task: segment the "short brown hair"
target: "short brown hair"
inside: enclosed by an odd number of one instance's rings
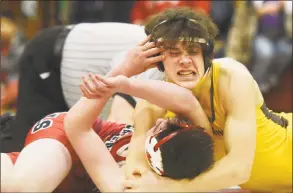
[[[201,38],[209,42],[209,44],[213,44],[213,42],[218,33],[218,29],[211,19],[208,15],[204,13],[199,11],[195,11],[190,8],[186,7],[181,7],[179,8],[175,8],[167,9],[164,11],[154,15],[149,18],[145,25],[145,31],[147,35],[152,34],[152,41],[157,41],[159,37],[164,39],[162,46],[167,49],[173,46],[177,43],[180,38],[190,38],[189,39]],[[212,57],[213,59],[212,53],[204,53],[205,62],[211,63]],[[188,47],[198,47],[200,43],[194,43],[194,41],[186,41]],[[203,44],[200,45],[204,52]],[[211,51],[213,53],[213,47]],[[208,63],[204,65],[209,65]]]
[[[170,39],[182,37],[191,37],[202,38],[210,40],[214,40],[214,39],[218,33],[218,29],[211,19],[208,15],[200,11],[195,11],[190,8],[186,7],[182,7],[178,8],[171,8],[150,17],[145,26],[146,33],[152,33],[154,39],[161,37],[165,37],[166,39]],[[159,23],[166,20],[168,20],[168,25],[167,23],[163,25],[156,27]],[[196,22],[188,22],[184,26],[184,22],[188,21],[189,18]]]

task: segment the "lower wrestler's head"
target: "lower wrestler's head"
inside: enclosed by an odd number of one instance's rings
[[[148,162],[152,168],[157,174],[175,179],[181,179],[185,178],[192,179],[210,168],[214,164],[213,153],[213,142],[211,137],[201,128],[191,125],[185,119],[175,118],[167,120],[159,119],[154,127],[148,132],[148,136],[146,140],[146,154]]]

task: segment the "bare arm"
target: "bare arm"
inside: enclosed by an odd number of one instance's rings
[[[212,133],[211,126],[207,117],[198,101],[191,91],[172,83],[156,80],[129,80],[129,85],[124,87],[119,91],[130,95],[142,98],[164,109],[167,109],[176,113],[184,116],[190,119],[194,124],[204,128],[208,131],[212,137]]]
[[[111,92],[121,92],[147,100],[165,109],[170,109],[170,110],[183,115],[190,119],[194,123],[206,129],[212,134],[210,125],[207,117],[192,92],[186,89],[171,83],[160,81],[150,80],[146,81],[140,80],[131,80],[123,76],[119,76],[112,78],[108,78],[97,75],[94,78],[90,76],[93,83],[98,89],[87,88],[93,92],[94,92],[96,96],[103,96],[105,93],[100,90],[102,85],[113,90]],[[134,124],[135,122],[135,131],[131,143],[128,157],[127,159],[130,164],[130,160],[137,162],[137,157],[141,160],[145,159],[145,155],[143,152],[146,132],[153,126],[156,119],[154,110],[156,106],[144,102],[138,105],[135,111]],[[127,171],[127,176],[130,177],[132,172]]]
[[[134,173],[138,173],[143,174],[145,170],[141,167],[133,169],[133,165],[140,165],[147,168],[147,165],[145,159],[144,145],[147,131],[152,127],[157,119],[163,116],[166,112],[165,108],[181,114],[187,117],[195,124],[207,129],[212,137],[212,132],[210,124],[206,115],[192,92],[184,88],[178,86],[174,84],[160,81],[150,80],[146,81],[138,80],[130,80],[129,85],[120,91],[152,102],[152,104],[146,101],[141,101],[136,107],[134,115],[135,131],[131,141],[128,156],[127,155],[126,170],[127,178],[131,179]],[[157,105],[163,108],[156,107],[156,105]]]
[[[224,107],[227,111],[227,116],[224,134],[227,152],[227,155],[215,163],[214,167],[209,171],[190,181],[174,182],[178,184],[173,188],[177,191],[183,191],[181,182],[183,183],[184,191],[190,191],[192,192],[197,191],[201,192],[218,190],[245,183],[249,178],[253,163],[256,143],[256,123],[254,91],[254,82],[250,74],[240,73],[235,73],[230,77],[228,89],[225,92],[226,97]]]
[[[118,75],[123,75],[127,77],[130,77],[142,73],[151,68],[152,68],[156,67],[156,63],[161,61],[165,59],[165,55],[156,55],[159,54],[162,50],[163,49],[156,47],[156,46],[154,42],[149,42],[151,36],[149,36],[146,38],[135,47],[127,52],[127,54],[123,61],[118,65],[113,68],[106,76],[109,77],[114,77]]]
[[[109,78],[98,75],[92,76],[90,74],[90,79],[95,86],[95,90],[88,85],[86,89],[93,93],[92,95],[97,98],[100,96],[104,96],[105,92],[101,91],[104,87],[108,88],[113,92],[119,92],[123,93],[140,98],[141,98],[162,108],[170,110],[176,113],[184,116],[190,119],[194,124],[204,128],[212,135],[211,128],[209,121],[199,103],[191,91],[187,89],[172,83],[156,80],[136,80],[130,79],[124,76],[120,76]]]
[[[63,180],[68,174],[70,170],[72,165],[71,158],[70,154],[65,146],[60,142],[56,140],[52,139],[42,139],[33,142],[25,147],[24,148],[19,155],[15,164],[9,174],[9,180],[1,179],[1,192],[52,192]]]
[[[65,130],[69,140],[72,146],[76,152],[83,164],[86,170],[98,188],[103,192],[118,192],[123,190],[123,186],[122,183],[124,178],[122,172],[113,158],[100,138],[91,127],[107,101],[109,97],[105,97],[94,100],[88,99],[82,97],[69,111],[66,116],[64,123]]]
[[[145,158],[145,144],[146,134],[149,129],[153,126],[157,119],[163,117],[166,111],[156,106],[151,104],[144,100],[140,100],[136,106],[134,113],[134,125],[135,131],[131,139],[128,152],[126,163],[126,175],[127,179],[131,179],[137,174],[143,174],[149,166],[148,165]]]

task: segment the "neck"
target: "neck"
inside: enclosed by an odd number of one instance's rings
[[[211,68],[207,69],[207,70],[204,75],[192,90],[193,94],[196,96],[200,94],[200,90],[201,91],[203,86],[205,86],[205,84],[204,84],[208,78],[211,71]]]

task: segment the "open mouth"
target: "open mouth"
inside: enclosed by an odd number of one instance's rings
[[[176,75],[183,76],[194,76],[196,73],[193,71],[180,71],[176,73],[178,74]]]

